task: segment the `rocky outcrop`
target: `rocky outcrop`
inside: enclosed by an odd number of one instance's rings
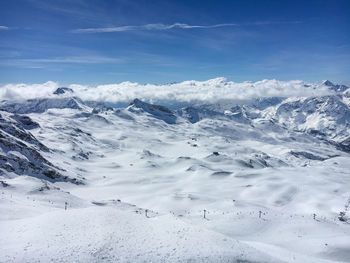
[[[132,112],[138,113],[139,112],[145,112],[152,115],[152,116],[165,122],[169,124],[175,124],[177,119],[173,112],[167,108],[163,106],[151,104],[142,101],[138,99],[134,99],[130,104],[127,109]]]
[[[46,146],[41,143],[29,132],[22,127],[22,123],[29,124],[35,123],[29,117],[16,115],[15,118],[6,112],[0,112],[0,175],[13,177],[14,176],[27,175],[46,180],[51,182],[64,181],[80,184],[82,182],[76,179],[64,175],[64,170],[54,165],[43,156],[42,152],[50,153],[50,151]],[[19,122],[15,120],[19,118]]]

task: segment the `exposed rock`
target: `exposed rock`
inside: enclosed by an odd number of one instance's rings
[[[53,94],[58,95],[68,93],[73,93],[73,90],[70,88],[64,87],[60,87],[56,89],[53,93]]]
[[[21,122],[15,120],[7,113],[3,112],[0,116],[0,174],[4,175],[5,171],[17,175],[27,175],[53,182],[58,181],[66,181],[74,183],[82,183],[76,179],[61,174],[64,170],[57,167],[45,158],[40,152],[49,152],[49,149],[37,140],[32,134],[21,127]],[[28,121],[29,118],[25,116],[21,116],[20,120]]]
[[[146,112],[150,114],[154,117],[163,121],[169,124],[175,124],[177,119],[173,112],[167,108],[163,106],[150,104],[142,101],[138,99],[134,99],[130,104],[128,108],[129,111],[134,112]]]
[[[38,123],[32,120],[30,117],[22,115],[15,114],[10,117],[15,120],[21,124],[23,128],[28,130],[38,128],[40,127]]]

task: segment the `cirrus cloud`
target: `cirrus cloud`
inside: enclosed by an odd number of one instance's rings
[[[145,30],[169,30],[177,28],[182,29],[208,29],[224,27],[250,26],[252,25],[257,26],[263,25],[278,24],[291,24],[300,23],[300,21],[264,21],[260,22],[246,23],[241,24],[233,23],[226,23],[207,25],[191,25],[184,23],[163,24],[161,23],[152,24],[138,25],[130,25],[111,27],[89,28],[85,28],[77,29],[70,31],[73,33],[99,33],[122,32],[128,31]]]
[[[182,23],[176,23],[169,25],[158,23],[156,24],[150,24],[135,26],[131,25],[123,26],[112,27],[96,28],[92,28],[78,29],[71,31],[74,33],[97,33],[118,32],[130,31],[141,30],[167,30],[177,28],[186,29],[201,28],[205,29],[206,28],[215,28],[220,27],[237,26],[237,24],[229,23],[225,24],[205,25],[190,25]]]

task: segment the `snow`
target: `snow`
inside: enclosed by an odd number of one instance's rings
[[[119,204],[108,206],[98,206],[81,209],[70,209],[64,212],[60,211],[44,214],[24,220],[2,221],[2,227],[12,234],[5,240],[0,241],[3,252],[1,257],[3,262],[34,262],[38,259],[44,262],[179,262],[187,262],[193,260],[197,262],[229,262],[240,259],[253,260],[259,257],[269,260],[278,261],[247,245],[220,234],[187,224],[176,218],[169,215],[164,215],[146,218],[144,214],[135,213],[133,209]],[[18,251],[18,247],[22,247],[24,251]]]
[[[342,95],[306,97],[256,99],[246,104],[226,101],[193,105],[189,108],[172,109],[135,100],[125,108],[113,109],[69,96],[70,92],[41,102],[19,104],[9,100],[2,105],[16,104],[6,110],[19,110],[39,125],[26,130],[20,128],[21,123],[9,117],[14,113],[0,112],[2,119],[1,133],[11,138],[8,127],[16,126],[23,134],[35,136],[29,141],[23,141],[22,150],[1,148],[4,162],[12,156],[29,160],[26,149],[36,149],[52,169],[56,169],[61,175],[76,178],[84,184],[78,184],[68,180],[51,180],[33,173],[1,168],[0,179],[0,262],[245,262],[350,262],[350,227],[349,223],[350,187],[350,154],[339,146],[343,139],[349,137],[349,106],[344,104]],[[204,86],[228,85],[225,78],[199,84]],[[50,149],[46,151],[38,149],[38,141]],[[265,79],[259,85],[278,85]],[[345,212],[345,221],[339,220],[340,212]],[[198,82],[190,81],[185,85],[196,86]],[[78,104],[63,103],[74,99]]]

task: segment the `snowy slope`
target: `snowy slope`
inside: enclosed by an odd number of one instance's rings
[[[77,262],[322,262],[350,262],[350,236],[349,213],[350,200],[349,107],[347,91],[332,84],[334,94],[315,96],[317,85],[310,86],[315,91],[308,97],[287,97],[279,96],[261,97],[240,101],[234,100],[204,101],[176,107],[177,103],[158,105],[137,99],[132,100],[126,108],[112,108],[110,104],[91,100],[84,102],[74,91],[62,89],[48,98],[32,99],[21,103],[7,100],[1,104],[1,114],[2,154],[5,161],[1,162],[0,189],[1,193],[0,262],[72,261]],[[229,86],[224,79],[216,79],[205,83],[189,82],[185,86]],[[41,170],[49,167],[61,175],[47,179]],[[39,170],[19,169],[24,159],[28,163],[35,163]],[[279,83],[265,81],[254,85],[275,85]],[[12,149],[7,151],[6,144],[17,145]],[[329,88],[330,83],[321,83],[321,88]],[[39,157],[32,161],[33,150]]]
[[[68,178],[70,177],[61,173],[65,171],[54,165],[43,156],[39,151],[50,154],[50,150],[40,142],[27,130],[30,129],[40,128],[39,124],[33,121],[28,116],[15,115],[11,115],[6,112],[0,111],[0,158],[1,168],[0,173],[12,177],[18,175],[27,175],[32,176],[49,181],[69,181],[75,183],[80,183],[76,178]]]
[[[285,125],[289,128],[310,132],[310,133],[315,132],[325,136],[326,138],[338,141],[342,141],[348,137],[350,133],[350,108],[343,101],[341,96],[324,96],[322,97],[316,97],[286,100],[278,106],[275,113],[275,117],[280,123]]]

